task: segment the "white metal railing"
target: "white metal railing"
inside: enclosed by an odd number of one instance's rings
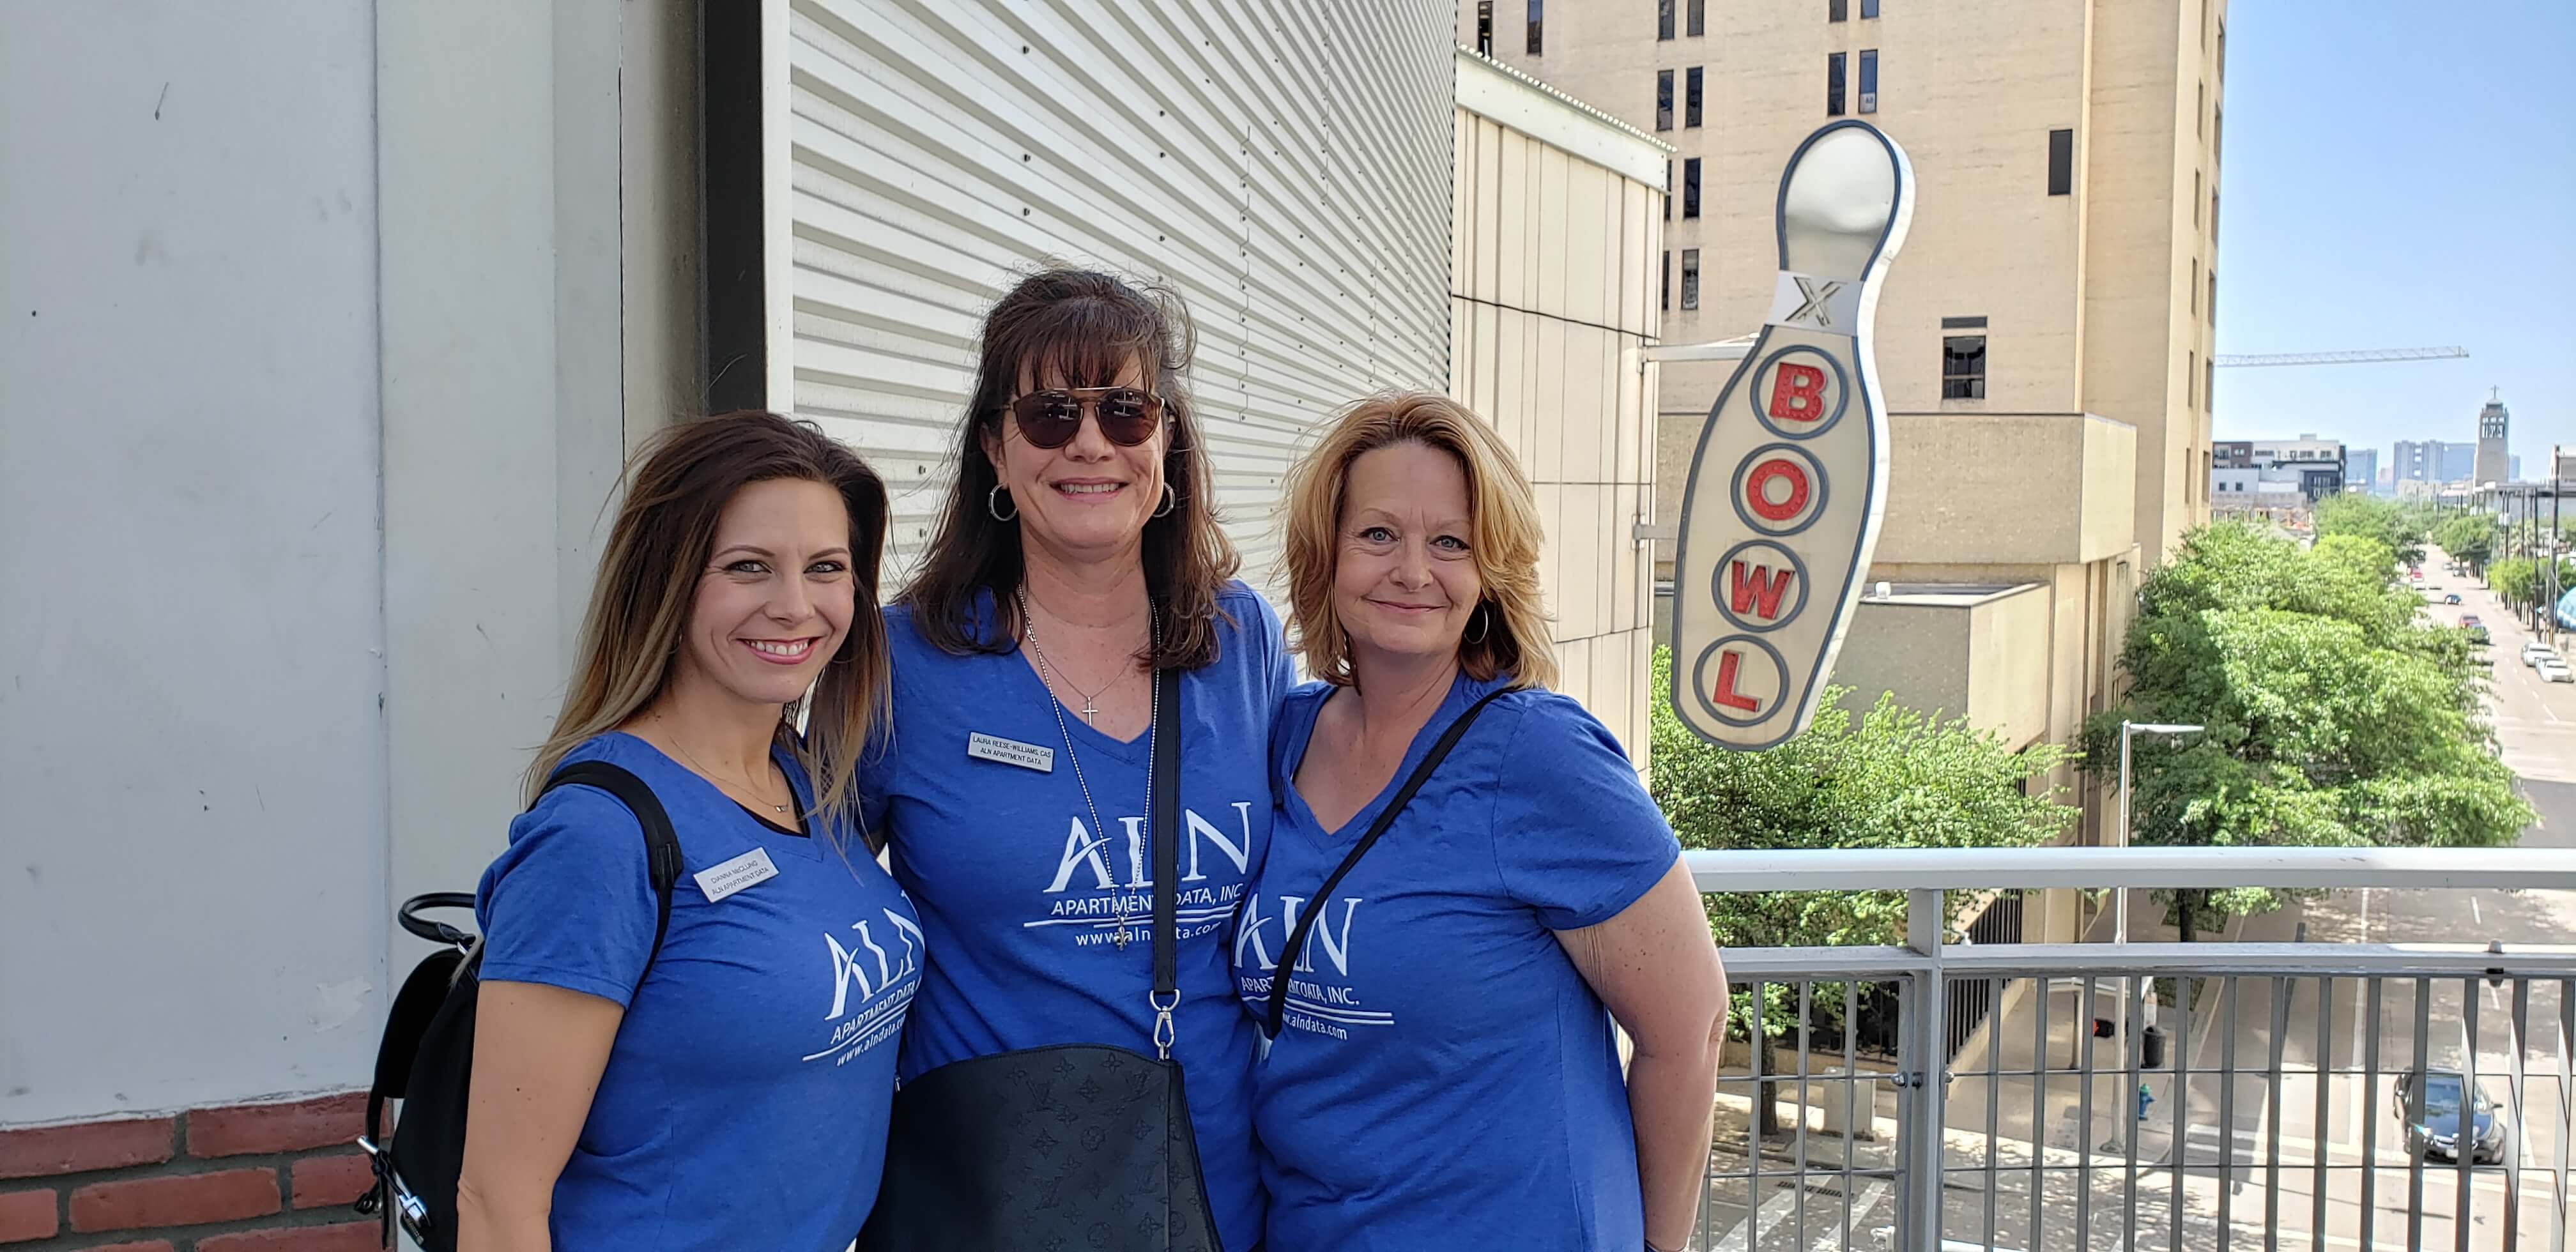
[[[1764,985],[1787,989],[1795,1041],[1771,1046],[1755,1007],[1749,1062],[1720,1083],[1749,1091],[1739,1169],[1724,1134],[1712,1162],[1702,1246],[1725,1249],[1899,1248],[2226,1247],[2259,1202],[2261,1247],[2364,1248],[2567,1247],[2571,1200],[2570,1137],[2576,1137],[2576,945],[2470,942],[2434,944],[2298,943],[1953,944],[1944,941],[1948,892],[2004,888],[2576,891],[2576,850],[2056,848],[1686,852],[1703,893],[1898,890],[1908,893],[1902,945],[1728,949],[1728,974],[1761,1004]],[[2476,1116],[2459,1124],[2455,1184],[2425,1191],[2427,1155],[2446,1143],[2424,1116],[2424,1081],[2414,1082],[2411,1107],[2385,1106],[2405,1130],[2379,1136],[2381,1080],[2426,1072],[2479,1092],[2480,1026],[2499,1017],[2510,1092],[2490,1122],[2523,1128],[2509,1149],[2488,1144]],[[2150,983],[2167,986],[2180,1036],[2168,1063],[2145,1065],[2143,1018]],[[1858,1046],[1865,989],[1895,1002],[1893,1062],[1872,1069]],[[1840,1066],[1819,1071],[1808,1043],[1822,1005],[1842,1004]],[[1754,1123],[1794,1086],[1797,1121],[1775,1163]],[[1956,985],[1968,984],[1987,1020],[1965,1038],[1944,1020]],[[2314,1099],[2307,1160],[2285,1160],[2281,1123]],[[2171,1101],[2159,1126],[2126,1105],[2158,1082]],[[2194,1072],[2194,1027],[2224,1044],[2219,1058]],[[2383,1206],[2382,1174],[2406,1170],[2403,1212]],[[2304,996],[2320,1037],[2292,1040],[2291,1008]],[[2445,1062],[2430,1047],[2435,1021],[2466,1050]],[[2075,1128],[2067,1146],[2052,1139],[2052,1093]],[[2338,1007],[2353,1023],[2340,1060],[2328,1032]],[[2270,1139],[2247,1145],[2237,1118],[2251,1108]],[[2260,1061],[2238,1064],[2238,1035],[2247,1023]],[[1982,1095],[1952,1114],[1951,1088],[1963,1082]],[[1894,1104],[1893,1134],[1875,1134],[1882,1097]],[[2052,1003],[2078,990],[2084,999],[2054,1025]],[[2030,1109],[2026,1124],[2004,1106],[2007,1088]],[[2214,1132],[2189,1113],[2196,1099],[2216,1114]],[[2120,1127],[2096,1146],[2095,1129],[2106,1112]],[[1809,1127],[1822,1089],[1826,1134]],[[1834,1210],[1811,1230],[1810,1201]],[[2283,1228],[2305,1207],[2307,1230]],[[1765,1073],[1765,1052],[1785,1058]]]

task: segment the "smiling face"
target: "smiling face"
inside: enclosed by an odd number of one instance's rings
[[[1452,454],[1409,440],[1374,449],[1353,459],[1346,474],[1337,533],[1332,602],[1356,658],[1372,652],[1401,657],[1455,656],[1484,589],[1475,557],[1469,487],[1464,468]]]
[[[846,638],[855,610],[849,516],[839,493],[824,483],[807,480],[769,480],[749,484],[732,495],[718,523],[709,560],[699,579],[679,659],[678,684],[712,687],[747,703],[779,707],[802,696]]]
[[[1106,438],[1095,413],[1086,410],[1075,438],[1059,448],[1043,449],[1029,443],[1007,411],[983,433],[982,446],[1011,502],[1002,511],[1015,507],[1023,538],[1074,561],[1098,561],[1130,551],[1139,543],[1146,521],[1163,505],[1163,465],[1171,428],[1166,420],[1141,444],[1125,448]],[[1013,397],[1046,390],[1067,389],[1099,381],[1108,386],[1145,388],[1147,381],[1142,367],[1131,359],[1113,379],[1070,382],[1052,367],[1036,372],[1023,365]]]

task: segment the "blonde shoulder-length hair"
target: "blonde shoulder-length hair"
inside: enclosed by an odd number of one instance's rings
[[[854,610],[845,639],[804,700],[784,705],[774,740],[803,764],[814,788],[816,815],[826,831],[857,829],[857,769],[888,704],[891,665],[877,594],[881,556],[888,520],[888,496],[879,478],[856,454],[809,424],[766,412],[744,411],[691,421],[666,430],[638,454],[629,474],[625,498],[602,556],[581,634],[571,681],[554,727],[523,779],[524,799],[532,805],[561,761],[580,743],[628,723],[667,688],[724,509],[739,490],[757,481],[794,480],[822,483],[840,495],[848,516]],[[810,711],[803,736],[796,731],[800,708]]]
[[[1515,688],[1553,688],[1557,670],[1538,569],[1543,533],[1534,492],[1513,454],[1483,419],[1441,394],[1412,392],[1375,395],[1352,404],[1328,428],[1321,442],[1290,471],[1285,497],[1284,565],[1288,576],[1290,645],[1303,659],[1310,674],[1337,685],[1353,684],[1349,638],[1333,606],[1339,533],[1349,471],[1358,456],[1380,448],[1413,442],[1448,454],[1458,461],[1467,479],[1473,559],[1483,586],[1482,597],[1462,636],[1458,659],[1463,672],[1480,682],[1508,673]]]

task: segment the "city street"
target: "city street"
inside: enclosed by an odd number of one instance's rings
[[[1945,1235],[1968,1246],[2022,1249],[2131,1245],[2123,1204],[2135,1188],[2138,1248],[2172,1246],[2178,1200],[2182,1248],[2261,1247],[2268,1227],[2284,1246],[2356,1249],[2547,1247],[2559,1207],[2552,1189],[2576,1145],[2563,1144],[2564,985],[2533,983],[2518,1006],[2515,986],[2448,981],[2245,978],[2200,984],[2188,1020],[2169,1002],[2159,1016],[2187,1056],[2179,1110],[2173,1066],[2143,1076],[2154,1103],[2138,1122],[2133,1087],[2114,1074],[2080,1079],[2080,985],[2063,979],[2050,988],[2043,1032],[2026,982],[2011,985],[1992,1061],[1981,1031],[1954,1060],[1947,1099]],[[2491,631],[2492,715],[2503,755],[2542,819],[2521,836],[2524,846],[2576,847],[2576,684],[2547,684],[2517,658],[2531,632],[2475,579],[2452,575],[2436,551],[2423,564],[2428,616],[2447,625],[2474,613]],[[2400,892],[2341,892],[2240,921],[2223,938],[2239,942],[2576,944],[2576,895],[2506,891]],[[1866,1231],[1891,1221],[1892,1191],[1882,1180],[1826,1175],[1804,1190],[1768,1178],[1757,1203],[1741,1179],[1712,1189],[1713,1247],[1840,1248],[1848,1194],[1854,1247],[1875,1247]],[[2418,1065],[2418,997],[2424,993],[2422,1061],[2437,1069],[2475,1068],[2479,1087],[2502,1106],[2508,1147],[2502,1162],[2461,1168],[2435,1156],[2415,1178],[2394,1078]],[[1881,1082],[1876,1141],[1854,1144],[1854,1166],[1884,1168],[1893,1162],[1895,1091]],[[1721,1168],[1745,1169],[1742,1100],[1721,1109]],[[1805,1149],[1811,1169],[1839,1169],[1842,1136],[1810,1133]],[[2176,936],[2143,907],[2131,921],[2137,941],[2169,942]],[[1765,1169],[1790,1173],[1797,1140],[1767,1144]],[[2465,1246],[2451,1224],[2465,1189],[2474,1214]],[[2103,1071],[2119,1064],[2119,1049],[2106,1041],[2091,1060]],[[2033,1052],[2044,1045],[2050,1073],[2034,1092]],[[2097,1014],[2114,1015],[2109,982],[2097,988]],[[2033,1238],[2033,1181],[2040,1187],[2039,1237]]]

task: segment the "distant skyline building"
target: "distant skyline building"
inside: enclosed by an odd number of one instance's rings
[[[2367,494],[2379,494],[2379,454],[2376,448],[2346,448],[2344,454],[2345,462],[2344,481],[2348,489],[2357,488]]]
[[[2397,441],[2390,466],[2392,484],[2405,482],[2450,483],[2468,480],[2474,470],[2477,446],[2471,443],[2435,441]]]
[[[2517,476],[2516,468],[2508,454],[2509,412],[2496,392],[2482,409],[2478,418],[2478,436],[2472,479],[2477,482],[2510,481]]]

